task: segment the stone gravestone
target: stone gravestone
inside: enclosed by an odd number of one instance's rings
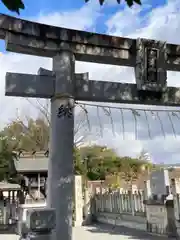
[[[83,220],[83,203],[82,186],[82,177],[80,176],[75,176],[75,217],[74,226],[82,226]]]
[[[161,169],[156,171],[152,172],[150,176],[150,188],[151,194],[150,198],[146,201],[146,205],[147,227],[147,231],[155,233],[167,235],[172,236],[176,236],[177,233],[175,220],[174,209],[173,197],[170,193],[170,186],[169,175],[168,170]]]
[[[173,184],[172,184],[174,188],[174,193],[176,194],[180,194],[180,178],[174,178],[176,179],[172,180]]]
[[[149,199],[149,197],[150,199],[152,194],[151,193],[150,181],[149,179],[143,183],[145,183],[145,200]]]
[[[162,170],[153,171],[150,176],[150,190],[152,199],[154,197],[158,199],[159,199],[163,196],[165,196],[169,195],[169,192],[170,184],[168,170],[160,169]]]
[[[175,217],[177,221],[180,221],[180,205],[179,201],[180,187],[180,178],[174,178],[176,179],[171,179],[171,191],[174,197],[174,209]]]

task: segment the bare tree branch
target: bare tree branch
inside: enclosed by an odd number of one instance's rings
[[[82,108],[76,116],[75,119],[74,137],[74,142],[75,146],[79,146],[81,143],[81,142],[83,143],[88,136],[89,134],[87,130],[87,121],[89,125],[89,121],[87,115],[86,109],[81,106],[83,105],[79,106]],[[28,99],[26,100],[36,109],[40,112],[45,119],[49,127],[50,125],[50,112],[49,101],[46,102],[46,105],[43,104],[41,100],[37,99],[36,102],[35,102]],[[78,136],[79,134],[80,136]],[[79,137],[81,136],[81,138]]]
[[[23,129],[25,132],[24,133],[28,135],[29,139],[33,144],[34,140],[32,137],[28,128],[19,117],[17,117],[17,121],[22,125]],[[39,146],[40,146],[39,141],[35,140],[36,145]]]

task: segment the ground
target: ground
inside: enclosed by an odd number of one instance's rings
[[[73,240],[83,239],[90,240],[155,240],[153,239],[160,240],[164,240],[168,239],[164,237],[153,236],[141,231],[134,230],[123,227],[119,227],[113,228],[112,226],[103,224],[103,225],[84,227],[77,227],[73,229]],[[3,238],[2,239],[0,235],[0,239],[7,240],[19,240],[19,237],[16,235],[12,235],[2,234]]]

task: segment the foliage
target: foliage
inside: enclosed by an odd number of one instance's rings
[[[137,179],[140,174],[142,170],[142,166],[144,162],[138,161],[137,159],[133,159],[128,157],[125,157],[122,161],[121,169],[122,167],[123,171],[120,172],[120,173],[122,177],[122,179],[123,179],[130,185],[132,185],[132,182]]]
[[[0,181],[4,180],[8,180],[14,178],[16,178],[17,174],[15,166],[15,161],[17,160],[17,156],[15,152],[13,152],[8,143],[8,142],[7,138],[0,136]]]
[[[83,175],[85,171],[85,167],[82,161],[79,150],[77,149],[79,148],[74,148],[74,173],[77,175]]]
[[[20,0],[1,0],[2,2],[10,11],[15,12],[18,14],[20,14],[20,10],[23,9],[25,9],[24,3]]]
[[[11,148],[17,150],[15,151],[19,151],[21,150],[30,152],[33,151],[43,151],[47,150],[48,146],[49,138],[49,127],[43,119],[39,118],[35,120],[28,118],[26,124],[21,121],[13,121],[12,123],[5,127],[1,133],[1,135],[6,136],[7,140],[8,138],[8,143],[11,147]]]
[[[142,159],[136,159],[128,157],[122,157],[118,156],[114,150],[103,146],[94,145],[92,146],[85,146],[80,148],[74,147],[74,173],[80,175],[84,176],[84,180],[103,180],[109,176],[114,176],[117,178],[119,177],[124,180],[130,185],[134,180],[138,178],[142,171],[151,170],[152,167],[151,164]],[[36,119],[37,120],[28,119],[26,125],[21,121],[15,121],[10,124],[3,129],[0,134],[4,140],[2,141],[4,145],[0,153],[0,158],[1,178],[9,178],[12,174],[12,170],[10,170],[10,165],[14,169],[13,161],[17,156],[14,155],[13,151],[23,151],[27,152],[40,151],[46,151],[48,147],[49,139],[49,127],[46,121],[40,118]],[[115,185],[117,185],[117,180],[115,180]],[[8,171],[10,175],[6,176]],[[142,165],[144,168],[143,170]]]
[[[15,12],[19,15],[20,14],[20,10],[23,9],[24,11],[25,7],[25,6],[22,0],[1,0],[2,2],[10,11]],[[134,3],[141,5],[141,0],[125,0],[128,6],[131,7],[132,7]],[[99,0],[100,5],[103,5],[105,1],[106,0]],[[121,0],[117,0],[117,3],[120,4],[121,2]],[[85,2],[89,2],[89,0],[85,0]]]
[[[113,179],[119,179],[119,178],[124,179],[127,183],[132,184],[133,181],[137,179],[142,172],[147,171],[147,169],[151,169],[151,164],[145,161],[129,157],[119,157],[115,152],[115,151],[106,147],[94,145],[94,146],[87,147],[83,147],[79,149],[80,154],[78,155],[82,158],[81,162],[85,167],[84,172],[86,176],[89,180],[104,180],[108,175],[116,177]],[[117,180],[116,181],[115,185],[117,185]]]
[[[103,146],[93,145],[94,146],[81,147],[79,150],[80,154],[82,158],[82,161],[85,167],[85,174],[89,180],[104,180],[107,173],[108,165],[116,155],[114,151]]]
[[[141,5],[141,0],[125,0],[128,6],[131,7],[132,7],[134,3]],[[103,5],[104,4],[106,0],[99,0],[100,5]],[[116,0],[119,5],[121,2],[121,0]],[[85,2],[89,2],[89,0],[85,0]]]
[[[20,151],[21,150],[30,152],[37,151],[45,151],[48,149],[49,141],[49,135],[50,123],[49,125],[48,117],[46,118],[43,116],[41,116],[36,119],[30,118],[26,118],[26,121],[22,121],[18,119],[12,122],[3,129],[0,134],[7,137],[9,145],[11,145],[16,151]],[[86,132],[84,131],[84,127],[85,123],[83,122],[82,115],[77,119],[76,120],[76,124],[74,132],[74,145],[81,145],[81,144],[84,140],[86,136]],[[82,139],[77,138],[80,131],[83,135]]]

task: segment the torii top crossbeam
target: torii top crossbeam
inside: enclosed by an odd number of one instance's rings
[[[0,38],[7,40],[6,44],[7,50],[22,53],[47,57],[52,57],[57,51],[63,47],[70,48],[74,53],[76,57],[76,60],[106,64],[129,66],[134,67],[136,64],[136,40],[127,38],[117,37],[82,31],[74,30],[37,23],[16,18],[1,14],[0,15]],[[168,44],[166,46],[167,53],[166,70],[176,71],[180,71],[180,45]],[[21,39],[21,44],[18,43]]]
[[[90,80],[87,78],[83,80],[83,75],[76,78],[74,89],[76,89],[74,96],[76,100],[88,101],[109,102],[136,104],[147,104],[173,106],[180,106],[180,88],[171,87],[167,87],[167,70],[176,71],[180,71],[180,45],[166,44],[166,42],[146,39],[138,39],[136,40],[99,34],[56,27],[28,21],[0,14],[0,37],[6,41],[6,49],[13,52],[54,58],[61,50],[67,50],[72,53],[76,60],[105,64],[135,67],[136,84],[131,84],[114,82]],[[54,93],[54,79],[55,75],[48,75],[47,72],[41,76],[16,74],[7,73],[6,78],[6,95],[13,96],[36,97],[51,98]],[[42,82],[47,84],[42,88]]]

